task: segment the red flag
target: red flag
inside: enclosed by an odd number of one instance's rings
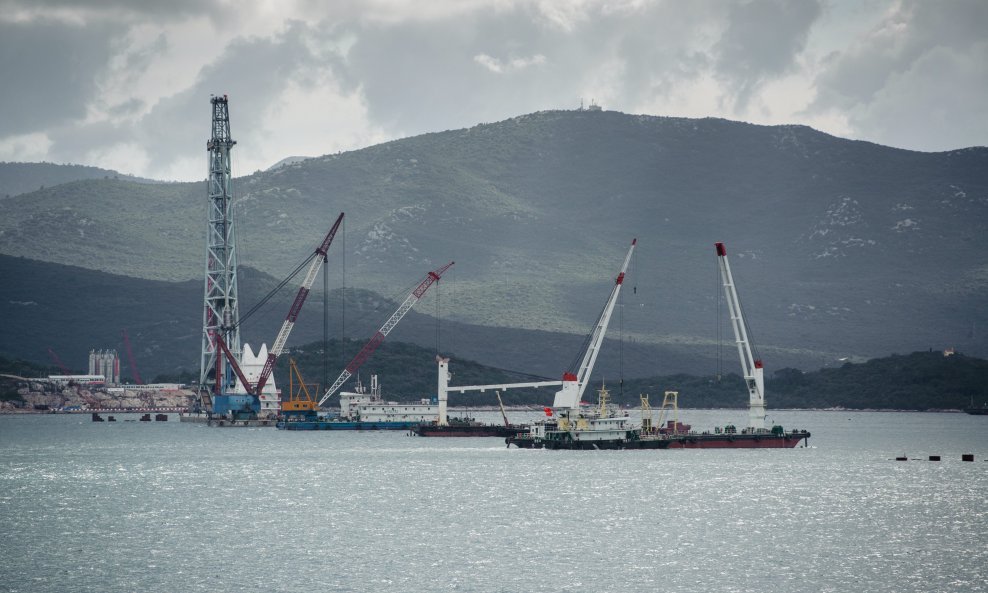
[[[549,407],[544,407],[544,411],[547,417],[551,417],[552,415],[552,409]]]

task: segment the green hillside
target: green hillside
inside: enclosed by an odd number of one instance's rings
[[[40,163],[0,162],[0,200],[21,194],[35,191],[70,182],[87,179],[101,179],[110,180],[125,179],[136,182],[147,183],[160,183],[154,181],[121,174],[115,171],[89,166],[66,164]]]
[[[940,153],[919,153],[837,138],[802,126],[759,126],[723,120],[638,116],[613,112],[555,111],[525,115],[501,122],[404,139],[348,153],[310,159],[234,180],[240,263],[278,279],[313,248],[340,211],[348,213],[344,230],[331,252],[333,270],[346,270],[345,284],[392,297],[397,287],[451,260],[458,262],[445,279],[444,318],[476,326],[583,335],[599,313],[630,238],[639,238],[620,319],[627,342],[655,345],[683,361],[716,351],[719,286],[712,243],[725,241],[755,340],[772,367],[816,368],[842,358],[865,359],[905,350],[956,347],[974,355],[988,355],[988,263],[976,241],[988,233],[988,148],[976,148]],[[152,280],[201,282],[206,189],[199,183],[148,186],[121,180],[99,179],[64,184],[4,200],[4,216],[0,221],[0,253]]]

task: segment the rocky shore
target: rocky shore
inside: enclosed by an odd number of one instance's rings
[[[180,389],[152,390],[144,389],[140,386],[126,386],[109,390],[101,388],[92,388],[75,385],[55,385],[43,382],[27,381],[19,381],[14,384],[5,381],[4,399],[0,402],[0,413],[6,414],[19,413],[44,413],[55,411],[126,410],[138,410],[173,408],[187,408],[194,394],[191,390]]]

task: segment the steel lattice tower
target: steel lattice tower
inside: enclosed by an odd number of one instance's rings
[[[212,110],[212,138],[207,142],[208,160],[208,211],[206,237],[206,253],[203,330],[200,375],[200,384],[203,394],[215,393],[232,383],[229,365],[221,364],[224,370],[218,386],[215,376],[211,374],[217,365],[217,356],[222,354],[218,349],[215,336],[220,333],[228,347],[238,359],[241,354],[239,319],[235,234],[232,213],[231,167],[230,152],[236,142],[231,138],[227,95],[211,98]]]

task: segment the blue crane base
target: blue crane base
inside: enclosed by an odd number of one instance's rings
[[[245,394],[222,394],[213,396],[212,416],[223,416],[235,420],[245,420],[257,418],[260,408],[260,399],[254,396]]]

